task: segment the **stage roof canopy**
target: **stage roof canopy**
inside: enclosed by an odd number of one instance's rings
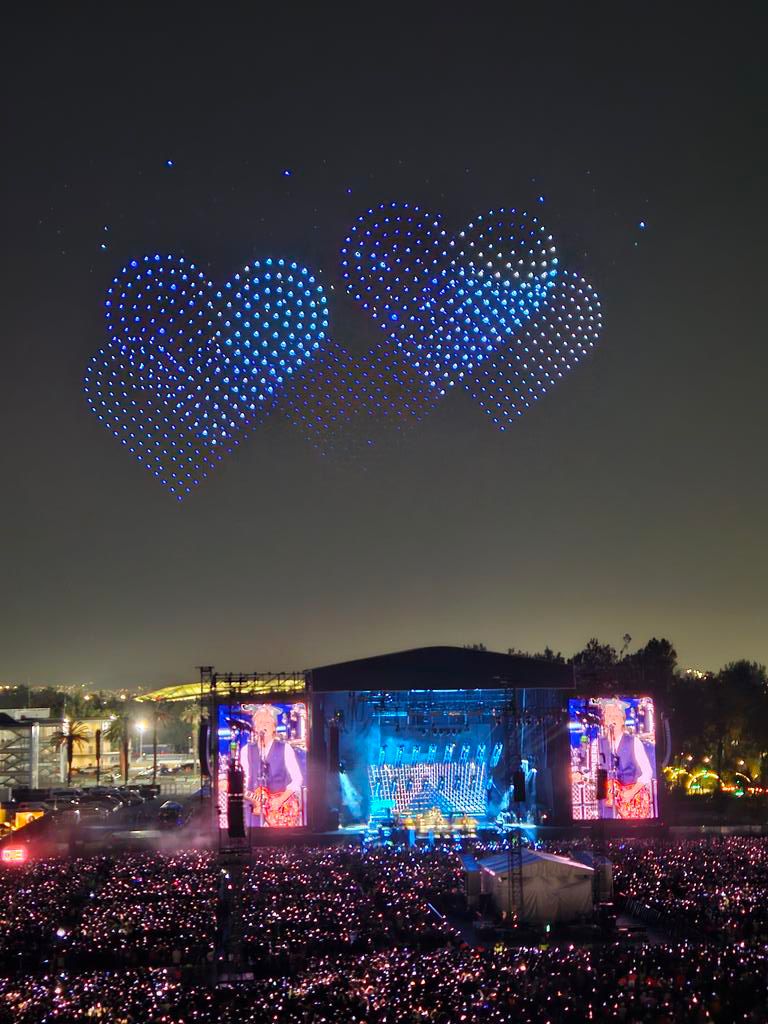
[[[307,673],[215,673],[216,691],[222,696],[296,694],[308,689],[317,693],[353,690],[364,691],[442,690],[503,688],[516,689],[574,689],[573,667],[556,661],[517,654],[505,654],[461,647],[435,646],[408,650],[314,668]],[[138,699],[144,701],[180,701],[197,699],[210,693],[210,682],[197,682],[170,686],[141,695]]]
[[[534,688],[574,689],[573,667],[556,661],[516,654],[504,654],[463,647],[436,646],[409,650],[315,668],[310,671],[310,689],[315,692],[330,692],[346,690],[371,690],[515,688],[523,689]]]

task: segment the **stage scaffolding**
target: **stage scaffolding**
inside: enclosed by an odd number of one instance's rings
[[[201,710],[200,743],[201,791],[212,798],[212,818],[218,814],[218,757],[221,746],[219,709],[223,704],[305,702],[309,737],[305,753],[307,823],[312,832],[327,832],[340,826],[354,828],[361,815],[347,813],[350,800],[362,803],[362,820],[370,826],[376,794],[381,805],[409,811],[403,819],[423,818],[432,817],[489,827],[563,817],[567,785],[566,745],[558,737],[564,726],[564,698],[575,688],[572,667],[545,659],[459,648],[435,647],[400,652],[297,672],[217,672],[213,666],[200,666],[198,683],[173,686],[143,696],[143,700],[197,701]],[[511,775],[526,772],[528,801],[512,799]],[[364,719],[374,720],[369,736],[351,735]]]
[[[554,659],[455,647],[429,647],[397,652],[295,672],[216,672],[212,666],[202,666],[198,682],[168,687],[142,696],[143,700],[197,701],[201,710],[201,792],[212,799],[212,817],[217,827],[219,779],[215,764],[224,739],[218,710],[224,703],[303,703],[308,736],[301,768],[306,784],[301,829],[317,835],[345,831],[374,837],[377,824],[391,824],[391,818],[418,837],[474,834],[473,829],[494,830],[509,840],[512,914],[522,901],[519,831],[544,826],[571,826],[573,821],[567,701],[577,694],[654,691],[663,688],[652,671],[623,666],[573,666]],[[289,838],[282,826],[269,824],[259,842]]]

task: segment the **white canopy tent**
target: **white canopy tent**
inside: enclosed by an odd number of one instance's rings
[[[518,911],[520,921],[533,924],[571,922],[591,917],[593,909],[593,889],[594,869],[571,859],[525,848],[521,853],[522,861],[522,907]],[[511,904],[510,859],[508,853],[502,852],[479,861],[481,877],[481,892],[490,895],[497,910],[501,913],[507,911]]]

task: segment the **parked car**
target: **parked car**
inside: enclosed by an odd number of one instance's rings
[[[158,823],[160,828],[181,828],[186,823],[188,815],[183,806],[177,802],[169,800],[163,803],[158,812]]]
[[[86,822],[91,822],[104,821],[108,820],[112,812],[112,809],[96,803],[86,803],[73,808],[66,811],[67,817],[81,823]]]
[[[123,806],[122,802],[115,796],[109,793],[89,793],[81,796],[78,801],[78,806],[81,807],[92,805],[100,806],[113,812],[120,810]]]
[[[77,804],[80,797],[80,791],[54,791],[50,798],[45,802],[49,808],[54,810],[66,808]]]
[[[115,796],[124,804],[128,806],[136,806],[145,803],[144,799],[139,792],[133,789],[125,788],[121,788],[115,791]]]
[[[11,805],[7,805],[12,812],[35,812],[39,811],[45,813],[50,809],[50,804],[44,801],[22,801]]]
[[[87,789],[83,792],[93,795],[108,795],[117,798],[119,798],[123,788],[112,785],[99,785]]]

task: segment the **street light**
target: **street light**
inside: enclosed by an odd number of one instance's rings
[[[139,734],[139,759],[143,758],[143,737],[146,726],[146,722],[137,722],[136,727]]]

